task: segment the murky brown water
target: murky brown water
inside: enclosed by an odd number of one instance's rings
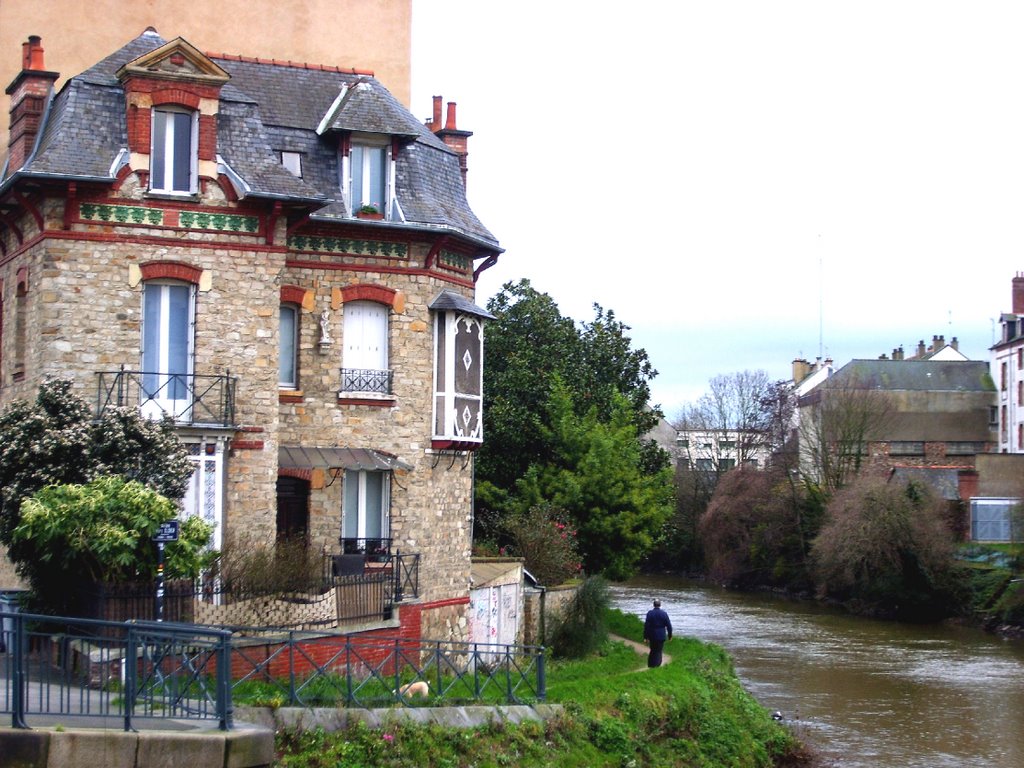
[[[744,686],[766,707],[781,712],[803,739],[844,768],[1024,768],[1024,642],[1001,639],[978,630],[938,625],[914,625],[857,618],[810,603],[790,601],[767,595],[734,593],[678,579],[660,577],[639,579],[612,588],[614,605],[642,617],[654,596],[660,596],[677,632],[718,644],[729,650]]]

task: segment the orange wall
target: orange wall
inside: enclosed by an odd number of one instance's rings
[[[1,0],[0,4],[0,92],[6,88],[21,70],[21,45],[31,35],[41,36],[46,69],[63,75],[55,86],[59,89],[66,78],[80,73],[143,32],[150,25],[167,40],[180,36],[207,53],[226,53],[370,70],[403,104],[410,105],[412,0],[217,0],[201,3],[183,3],[177,0]],[[0,157],[5,156],[9,105],[8,96],[0,94]]]

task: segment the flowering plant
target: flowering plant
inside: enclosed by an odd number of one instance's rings
[[[513,515],[507,522],[507,529],[514,541],[516,550],[525,560],[525,567],[542,585],[555,586],[580,575],[581,565],[575,526],[569,520],[564,510],[547,503],[543,503]]]

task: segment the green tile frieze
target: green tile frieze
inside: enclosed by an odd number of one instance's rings
[[[136,206],[83,203],[80,207],[80,214],[82,219],[115,223],[159,225],[163,224],[164,213],[161,209]]]
[[[257,217],[223,213],[194,212],[190,211],[179,211],[179,223],[183,228],[252,233],[258,232],[259,226],[259,221]]]
[[[325,253],[353,254],[371,257],[393,258],[408,259],[408,246],[404,244],[367,240],[361,240],[345,238],[298,236],[288,238],[289,249],[295,251]]]

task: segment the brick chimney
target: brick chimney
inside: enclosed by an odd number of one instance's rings
[[[794,384],[798,384],[810,374],[810,367],[808,361],[805,359],[799,358],[792,361],[792,380]]]
[[[959,351],[959,345],[958,338],[954,336],[950,341],[950,345],[954,351]]]
[[[432,119],[426,122],[426,126],[436,135],[451,149],[457,153],[464,186],[466,185],[468,148],[468,138],[473,135],[472,132],[458,130],[456,123],[456,102],[448,102],[446,119],[442,129],[441,122],[441,112],[442,96],[433,96],[433,114]]]
[[[1015,314],[1024,314],[1024,274],[1018,272],[1012,281],[1012,312]]]
[[[923,340],[919,340],[917,348],[916,358],[922,358],[926,355],[927,351]]]
[[[45,71],[41,37],[33,35],[22,46],[22,69],[5,91],[10,96],[9,173],[21,168],[32,152],[41,124],[43,112],[53,84],[59,77],[59,73]]]

